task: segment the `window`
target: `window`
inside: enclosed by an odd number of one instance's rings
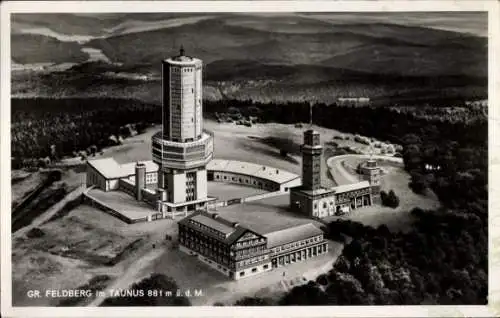
[[[257,272],[257,268],[253,268],[252,270],[252,274],[253,273]]]
[[[243,270],[241,273],[240,271],[240,276],[244,276],[245,272]]]

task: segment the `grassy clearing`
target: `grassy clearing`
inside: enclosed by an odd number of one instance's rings
[[[86,263],[79,260],[61,257],[50,253],[30,248],[26,245],[22,248],[13,248],[12,259],[12,298],[14,306],[37,306],[57,305],[57,299],[48,298],[44,295],[40,298],[29,298],[27,295],[28,290],[33,290],[37,289],[43,292],[48,289],[66,289],[73,288],[80,285],[89,279],[91,275],[86,267]],[[13,242],[14,246],[17,242]]]
[[[31,173],[26,177],[26,172],[22,171],[14,174],[13,180],[19,180],[11,185],[11,197],[12,203],[11,201],[12,206],[16,206],[21,200],[31,192],[36,189],[39,185],[45,181],[46,175],[40,172],[35,172]],[[15,175],[19,175],[20,173],[23,177],[20,179],[15,177]]]
[[[46,235],[33,245],[34,249],[45,251],[55,255],[78,259],[97,265],[109,265],[114,263],[116,258],[129,248],[135,245],[137,238],[120,235],[108,230],[100,228],[96,228],[76,218],[69,216],[46,224],[42,228]]]
[[[423,209],[435,209],[440,205],[436,196],[431,193],[425,196],[415,194],[408,186],[410,177],[403,168],[385,164],[381,167],[387,172],[382,176],[381,189],[387,192],[392,189],[400,199],[400,203],[398,207],[394,209],[378,205],[363,207],[353,211],[347,216],[341,217],[356,221],[368,226],[377,227],[383,224],[387,225],[391,231],[407,231],[411,229],[413,221],[410,211],[415,207],[419,207]],[[355,165],[357,158],[348,162]],[[338,217],[329,217],[328,220],[338,219]]]
[[[104,290],[110,281],[111,277],[107,275],[98,275],[93,277],[85,284],[76,288],[78,290],[90,290],[92,294],[92,297],[71,297],[65,298],[59,301],[58,306],[81,306],[90,302],[95,296],[96,292]]]

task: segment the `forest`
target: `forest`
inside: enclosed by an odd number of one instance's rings
[[[78,152],[83,151],[88,153],[98,151],[104,147],[115,145],[123,138],[130,136],[130,130],[125,125],[134,124],[135,130],[139,133],[152,123],[158,123],[161,115],[161,108],[156,105],[148,104],[133,100],[119,99],[37,99],[12,99],[11,132],[11,146],[12,165],[14,169],[35,164],[30,160],[49,157],[53,160],[67,156],[76,156]]]
[[[159,124],[161,120],[161,106],[136,100],[112,98],[33,98],[19,99],[13,98],[12,103],[11,129],[12,161],[14,169],[38,164],[40,158],[49,158],[53,160],[67,156],[77,156],[82,150],[88,154],[97,152],[104,147],[115,145],[131,134],[131,126],[138,134],[151,124]],[[468,143],[477,143],[484,136],[486,115],[474,109],[444,113],[436,118],[436,107],[428,109],[427,116],[417,107],[412,111],[407,108],[403,111],[398,108],[372,107],[338,107],[334,104],[330,105],[320,103],[314,105],[313,119],[315,124],[329,128],[371,136],[381,139],[386,139],[401,144],[403,136],[409,133],[418,132],[421,127],[430,124],[433,130],[439,124],[442,133],[447,134],[450,138],[465,126],[470,131]],[[246,116],[255,116],[262,122],[294,123],[308,121],[309,115],[309,103],[303,102],[291,103],[262,103],[251,101],[227,100],[211,101],[207,99],[204,103],[204,115],[210,118],[216,112],[224,112],[231,108],[236,109]]]
[[[376,229],[348,221],[330,223],[328,231],[331,238],[346,243],[342,254],[330,271],[305,285],[294,288],[276,303],[268,299],[243,298],[238,303],[252,305],[400,305],[435,304],[448,305],[471,304],[486,304],[488,285],[488,212],[487,117],[479,114],[474,120],[458,121],[445,117],[437,118],[378,108],[332,108],[319,106],[315,109],[314,118],[315,123],[343,131],[371,136],[402,144],[404,164],[411,177],[410,187],[418,194],[431,190],[436,193],[443,207],[435,211],[425,211],[417,207],[410,211],[415,219],[413,230],[408,233],[391,233],[385,225]],[[300,109],[301,115],[289,112],[290,116],[304,116],[307,109]],[[279,118],[279,110],[266,110]],[[348,243],[346,237],[352,238]]]

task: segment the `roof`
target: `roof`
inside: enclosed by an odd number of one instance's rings
[[[105,158],[101,159],[89,160],[86,162],[95,169],[107,179],[115,179],[127,177],[135,174],[135,168],[136,162],[132,162],[124,164],[120,164],[112,158]],[[141,161],[146,167],[146,173],[158,171],[158,166],[153,161],[149,160],[150,161]]]
[[[341,185],[329,188],[322,187],[318,189],[314,190],[308,190],[301,186],[292,188],[291,192],[300,192],[310,196],[322,195],[327,194],[338,194],[366,188],[370,187],[370,183],[367,181],[362,181],[356,183]]]
[[[205,231],[201,230],[206,234],[222,242],[227,245],[231,244],[239,238],[246,232],[250,232],[261,236],[261,235],[249,229],[238,224],[234,224],[234,223],[219,216],[215,218],[216,214],[212,214],[201,210],[195,212],[192,214],[179,221],[178,224],[184,225],[193,228],[189,221],[192,220],[224,234],[225,234],[225,238],[223,238],[214,233],[209,231]]]
[[[123,172],[126,176],[133,175],[135,175],[135,170],[136,162],[131,162],[129,163],[123,164],[122,163],[121,168]],[[150,161],[140,161],[140,163],[144,164],[146,168],[146,173],[155,172],[157,172],[159,168],[158,165],[153,162],[154,161],[148,160]]]
[[[213,218],[202,214],[198,214],[191,218],[193,220],[197,222],[207,226],[225,234],[229,234],[235,231],[235,227],[231,226],[228,225]]]
[[[238,174],[253,176],[269,180],[281,184],[295,179],[300,177],[296,174],[284,170],[262,165],[248,162],[231,160],[213,159],[207,165],[207,170],[212,170],[228,172]]]
[[[267,239],[267,244],[268,248],[272,248],[278,246],[297,241],[322,234],[324,233],[317,227],[311,223],[307,223],[277,231],[268,233],[264,235]]]
[[[335,188],[326,188],[322,187],[318,189],[312,190],[308,190],[303,187],[305,186],[299,186],[301,187],[296,187],[292,188],[292,192],[296,192],[297,191],[305,193],[309,195],[319,195],[333,193],[331,194],[335,193]]]
[[[189,66],[200,65],[202,64],[202,60],[188,56],[176,56],[164,60],[164,62],[165,62],[172,65]]]
[[[319,131],[314,130],[314,129],[311,128],[309,129],[305,131],[304,130],[304,134],[311,135],[318,135],[320,134]]]
[[[361,182],[350,184],[340,185],[334,188],[336,192],[336,193],[340,193],[352,191],[364,188],[370,187],[370,183],[367,181],[363,181]]]

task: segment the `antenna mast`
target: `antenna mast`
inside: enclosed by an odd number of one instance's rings
[[[310,127],[312,130],[313,122],[313,106],[312,102],[309,103],[310,113]]]

